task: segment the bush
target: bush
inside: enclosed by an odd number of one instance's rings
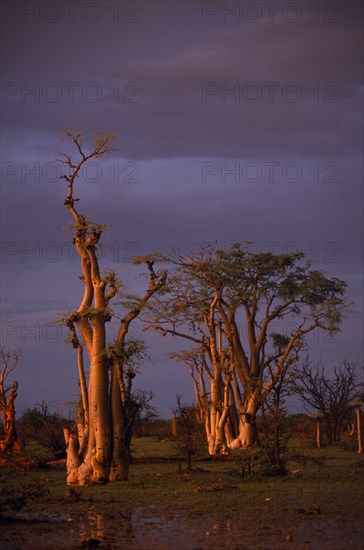
[[[166,439],[172,437],[172,419],[167,420],[159,418],[153,418],[144,422],[142,429],[141,431],[137,426],[134,434],[138,437],[155,437],[161,439]]]
[[[178,450],[186,457],[187,467],[190,471],[192,468],[192,456],[198,454],[206,452],[206,444],[204,434],[204,428],[202,423],[198,419],[198,411],[194,405],[182,404],[180,396],[177,396],[177,407],[175,411],[176,427],[175,425],[176,433],[175,437]]]
[[[38,406],[26,410],[17,423],[17,429],[20,436],[25,441],[30,439],[36,441],[52,452],[54,458],[60,459],[66,457],[66,445],[64,440],[63,427],[70,427],[70,422],[60,417],[56,414],[50,414],[48,410],[48,406],[43,402],[40,407]]]

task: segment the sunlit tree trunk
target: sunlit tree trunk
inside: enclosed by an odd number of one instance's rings
[[[239,429],[238,436],[234,439],[228,442],[228,446],[232,449],[243,448],[248,448],[252,446],[259,441],[258,431],[256,424],[256,414],[258,409],[258,405],[252,397],[244,406],[240,413]]]
[[[0,451],[5,453],[10,452],[19,452],[21,449],[16,430],[15,421],[15,399],[17,395],[18,383],[16,380],[13,384],[10,394],[5,399],[5,403],[1,409],[2,418],[3,424],[4,435],[0,439]]]
[[[143,297],[132,297],[135,305],[121,318],[118,335],[114,343],[107,343],[106,328],[113,315],[109,303],[121,289],[114,272],[101,277],[96,251],[104,228],[89,221],[87,217],[80,215],[75,207],[74,184],[84,164],[91,158],[99,158],[111,151],[110,141],[115,137],[111,135],[96,135],[93,152],[86,154],[83,146],[84,135],[66,132],[78,153],[78,162],[65,153],[61,160],[69,169],[69,173],[62,176],[67,182],[67,196],[64,203],[73,218],[75,226],[74,246],[80,258],[82,273],[81,280],[84,286],[84,294],[78,309],[66,318],[66,324],[70,331],[70,340],[77,353],[79,380],[81,395],[79,417],[74,431],[64,430],[67,449],[67,483],[71,485],[82,485],[86,483],[101,484],[118,479],[127,480],[130,461],[130,444],[136,415],[141,403],[132,393],[132,380],[135,375],[130,361],[133,357],[140,358],[144,352],[141,342],[126,340],[130,324],[141,312],[150,298],[163,287],[166,281],[166,272],[156,273],[153,267],[155,261],[147,260],[149,275],[149,286]],[[89,369],[89,379],[87,383],[83,354],[84,348],[87,354]]]
[[[322,272],[311,269],[303,254],[297,253],[276,255],[269,253],[254,254],[246,251],[239,243],[233,243],[228,250],[212,246],[202,246],[198,253],[183,255],[177,251],[170,255],[162,255],[167,264],[177,266],[170,280],[167,299],[156,302],[149,320],[149,326],[165,335],[171,334],[197,344],[208,360],[209,367],[205,369],[210,385],[209,406],[206,407],[205,392],[196,391],[196,397],[204,411],[207,437],[211,454],[227,445],[232,448],[243,448],[251,446],[258,441],[256,418],[257,413],[273,386],[285,370],[295,364],[304,345],[305,336],[317,328],[334,334],[340,327],[341,311],[347,304],[343,298],[346,283],[338,278],[326,278]],[[235,412],[229,413],[235,406],[240,415],[238,433],[233,435],[228,420],[235,417]],[[295,327],[286,335],[283,324],[289,318]],[[229,385],[231,377],[234,399],[227,398],[226,389]],[[280,332],[272,331],[275,324]],[[269,380],[264,374],[270,371]]]
[[[1,420],[0,427],[0,449],[2,452],[13,453],[20,452],[22,447],[18,439],[15,421],[15,400],[17,396],[18,386],[18,382],[14,381],[11,388],[6,388],[6,380],[10,373],[16,368],[22,353],[20,350],[16,351],[9,351],[4,347],[0,347],[0,416]],[[1,435],[1,422],[3,432]]]
[[[361,454],[363,453],[363,443],[362,422],[362,416],[360,404],[356,405],[356,413],[357,429],[358,449],[358,453]]]
[[[185,353],[171,354],[188,364],[189,364],[191,377],[193,382],[199,415],[203,422],[206,436],[206,440],[209,454],[213,455],[227,452],[227,432],[232,438],[234,433],[236,410],[234,415],[235,402],[231,398],[230,376],[226,372],[226,366],[223,367],[222,353],[219,350],[219,356],[215,355],[212,360],[213,365],[209,367],[202,351],[200,355]],[[205,375],[208,381],[208,387],[206,386]]]
[[[173,412],[171,428],[171,433],[173,437],[176,437],[177,435],[177,429],[176,414],[174,410]],[[203,419],[203,415],[201,419],[202,421]]]
[[[319,415],[316,419],[316,446],[319,450],[321,447],[321,431],[320,420]]]

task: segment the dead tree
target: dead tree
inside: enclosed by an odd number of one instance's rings
[[[334,444],[339,442],[342,428],[342,424],[352,407],[352,403],[358,395],[360,384],[358,380],[357,371],[358,365],[344,361],[339,367],[335,367],[331,378],[327,375],[324,367],[321,362],[314,364],[307,358],[300,368],[296,370],[295,390],[303,402],[307,410],[314,410],[319,414],[326,432],[327,440],[329,444]]]
[[[0,413],[2,425],[2,429],[0,432],[0,451],[9,453],[14,452],[19,452],[21,449],[16,430],[15,421],[15,400],[17,396],[18,385],[18,381],[14,381],[10,388],[5,383],[10,373],[14,371],[19,361],[22,352],[20,350],[14,351],[6,350],[3,346],[0,349],[0,359],[1,363],[0,374]]]

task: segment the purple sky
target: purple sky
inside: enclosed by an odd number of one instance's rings
[[[77,380],[74,350],[62,344],[67,332],[50,324],[61,313],[76,308],[81,294],[78,259],[72,253],[70,232],[64,231],[70,220],[63,205],[65,187],[57,178],[56,154],[69,146],[60,140],[61,128],[79,128],[91,134],[99,129],[114,132],[121,138],[118,152],[106,160],[90,166],[79,183],[80,211],[93,215],[96,221],[112,225],[104,240],[111,247],[103,252],[102,266],[113,268],[131,286],[138,271],[127,262],[129,256],[177,247],[186,252],[196,250],[202,242],[252,242],[251,249],[279,252],[302,250],[314,261],[314,266],[348,281],[348,297],[356,303],[347,312],[342,331],[334,340],[318,333],[311,339],[311,355],[332,366],[343,360],[363,360],[363,280],[363,133],[362,74],[363,10],[360,1],[314,2],[277,2],[123,1],[20,2],[4,0],[1,4],[2,33],[1,222],[2,259],[1,268],[1,343],[12,349],[25,349],[17,373],[20,384],[18,403],[21,408],[46,400],[54,408],[75,399]],[[154,404],[163,415],[169,415],[177,392],[191,402],[192,390],[187,370],[167,358],[168,351],[185,347],[184,343],[146,335],[152,363],[147,362],[136,386],[154,391]],[[138,321],[133,336],[144,336]],[[142,289],[143,281],[137,280],[136,287]]]

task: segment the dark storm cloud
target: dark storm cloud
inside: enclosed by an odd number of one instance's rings
[[[329,361],[360,354],[362,338],[360,321],[362,286],[362,71],[362,6],[360,2],[313,3],[314,12],[310,2],[279,2],[273,17],[266,2],[230,3],[239,8],[234,16],[223,13],[227,2],[99,2],[99,19],[84,2],[76,2],[72,21],[65,3],[59,3],[59,21],[50,22],[55,7],[44,0],[38,20],[23,13],[24,2],[3,2],[2,95],[2,297],[5,306],[2,321],[10,347],[25,346],[25,360],[44,381],[52,401],[64,401],[76,386],[71,353],[62,346],[63,336],[56,341],[48,325],[61,313],[76,307],[82,291],[77,258],[71,255],[71,233],[63,230],[71,222],[63,206],[65,183],[57,180],[55,160],[59,151],[70,150],[68,142],[59,140],[61,129],[79,127],[91,134],[102,129],[114,132],[122,139],[115,154],[97,164],[98,175],[91,172],[78,182],[81,210],[112,226],[104,238],[109,247],[103,251],[102,265],[115,267],[130,288],[135,274],[128,263],[132,254],[179,248],[184,251],[196,250],[203,243],[253,242],[256,250],[287,251],[302,250],[316,267],[348,280],[348,296],[356,300],[337,343],[314,342],[312,354],[323,354]],[[166,381],[163,396],[173,396],[186,381],[186,392],[190,392],[187,375],[166,358],[170,343],[148,335],[154,366],[140,380],[158,394],[161,376]],[[43,401],[33,377],[27,376],[29,400]],[[143,281],[138,281],[135,288],[143,290]],[[73,389],[65,381],[70,375]],[[28,0],[29,9],[38,3]]]
[[[215,20],[201,24],[201,5],[184,7],[153,2],[153,9],[143,2],[139,22],[131,32],[130,27],[113,25],[105,18],[90,27],[104,34],[103,48],[95,47],[87,25],[41,25],[42,32],[34,25],[25,25],[25,43],[31,42],[31,56],[24,51],[19,61],[19,51],[9,51],[9,62],[4,65],[6,78],[20,87],[22,81],[30,89],[39,83],[39,101],[33,101],[31,93],[25,103],[20,102],[21,91],[9,97],[4,114],[13,122],[18,119],[23,127],[31,126],[33,118],[37,117],[39,130],[52,132],[63,126],[71,127],[75,120],[83,128],[106,127],[125,135],[124,155],[134,158],[215,155],[239,156],[256,154],[257,149],[272,152],[290,151],[294,154],[315,155],[317,151],[337,155],[344,154],[340,136],[345,134],[347,146],[353,147],[360,133],[360,120],[350,115],[351,108],[360,108],[361,60],[360,54],[361,28],[357,24],[361,6],[350,3],[342,8],[338,23],[316,25],[307,17],[292,25],[281,18],[271,24],[264,21],[249,25],[240,24],[228,27]],[[97,92],[87,85],[95,81],[100,88],[100,99],[94,103],[86,99]],[[51,81],[58,85],[59,101],[47,101],[47,94],[53,97],[57,90],[46,87]],[[237,91],[237,102],[230,92],[234,87]],[[77,83],[72,92],[70,82]],[[71,92],[74,96],[74,102],[69,101]],[[294,102],[297,93],[303,95]],[[62,39],[67,30],[67,41]],[[350,109],[346,104],[351,97]]]

